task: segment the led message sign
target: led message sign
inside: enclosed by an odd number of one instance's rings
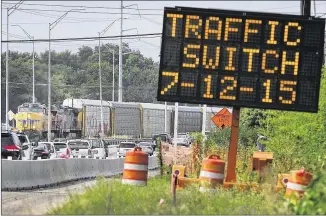
[[[318,104],[321,70],[323,59],[325,20],[300,16],[246,12],[178,7],[174,8],[165,8],[161,52],[158,91],[158,101],[164,101],[218,105],[273,109],[313,112],[318,112]]]

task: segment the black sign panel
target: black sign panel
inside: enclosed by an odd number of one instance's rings
[[[325,20],[300,16],[261,13],[177,7],[175,8],[165,8],[162,41],[158,91],[158,101],[193,103],[271,109],[314,112],[318,112],[318,104],[321,70],[323,60]]]

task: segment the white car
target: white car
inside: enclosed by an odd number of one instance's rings
[[[102,139],[87,139],[90,143],[91,144],[92,154],[94,158],[96,158],[105,159],[106,157],[106,152],[104,142]]]
[[[53,142],[54,146],[55,149],[57,153],[57,157],[60,158],[70,158],[70,155],[71,151],[67,143],[63,142]]]
[[[138,146],[143,150],[141,151],[148,153],[149,156],[152,156],[154,152],[152,146],[153,145],[149,142],[141,142],[137,144],[139,145]]]
[[[22,160],[32,160],[32,156],[33,152],[32,154],[33,148],[32,143],[30,141],[28,136],[24,134],[21,134],[17,133],[17,135],[22,145],[23,154],[22,156]]]
[[[119,146],[118,152],[117,153],[118,157],[125,157],[127,152],[130,151],[131,151],[136,147],[136,143],[130,142],[121,142]]]
[[[74,157],[79,157],[77,156],[93,158],[93,154],[91,148],[91,143],[89,140],[83,139],[77,139],[75,140],[71,140],[67,141],[68,146],[71,150],[71,155]]]

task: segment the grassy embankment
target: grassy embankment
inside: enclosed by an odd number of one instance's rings
[[[280,213],[285,214],[289,212],[281,205],[284,201],[280,194],[268,193],[262,188],[259,192],[251,191],[240,192],[236,190],[231,190],[219,189],[215,194],[205,193],[200,193],[195,186],[182,191],[177,191],[177,205],[173,206],[169,177],[154,177],[148,181],[147,187],[138,187],[126,185],[122,185],[120,179],[108,180],[100,178],[96,186],[87,189],[85,193],[81,195],[71,195],[69,199],[66,203],[59,207],[50,211],[50,214],[80,215],[89,214],[95,215],[112,214],[134,215],[153,214],[183,215],[226,214],[273,214]],[[159,203],[163,200],[162,204]]]

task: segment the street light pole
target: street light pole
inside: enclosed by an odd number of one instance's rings
[[[123,1],[121,0],[121,15],[120,32],[120,36],[119,53],[119,80],[118,97],[118,102],[122,102],[122,75],[123,71],[122,62],[123,61],[122,54],[122,44],[123,28]]]
[[[9,69],[8,65],[9,51],[9,43],[7,42],[6,47],[7,45],[6,54],[6,130],[8,130],[9,120],[8,111],[9,113]],[[9,9],[7,9],[7,41],[10,41],[9,40]]]
[[[34,61],[35,57],[34,44],[34,37],[33,37],[29,34],[28,34],[26,30],[19,25],[13,25],[11,26],[16,26],[20,28],[30,40],[33,40],[33,53],[32,51],[33,58],[32,58],[33,60],[32,65],[32,69],[33,73],[32,78],[33,79],[32,82],[33,84],[32,89],[33,93],[32,91],[32,98],[33,96],[32,102],[35,103],[35,72]]]
[[[101,132],[100,136],[103,137],[104,133],[104,128],[103,115],[103,111],[102,94],[102,83],[101,66],[101,40],[100,42],[101,37],[101,33],[99,31],[98,35],[99,33],[99,49],[98,47],[99,55],[99,74],[100,90],[100,105],[101,115],[100,113],[101,117]]]
[[[6,114],[5,112],[6,120],[6,130],[8,130],[9,122],[9,114],[8,116],[9,108],[9,43],[7,42],[6,47],[7,48],[6,51]],[[11,8],[7,8],[7,40],[8,42],[9,40],[9,17],[24,1],[20,0],[22,1],[20,1],[12,7]],[[9,11],[12,10],[11,12]]]
[[[33,66],[33,76],[32,74],[33,78],[33,93],[32,91],[33,97],[32,102],[35,103],[35,57],[34,42],[34,36],[33,39],[33,61],[32,59],[33,63],[32,62]]]
[[[113,65],[112,80],[112,101],[114,101],[114,97],[115,93],[114,90],[115,92],[115,52],[113,49]]]
[[[49,45],[48,62],[48,134],[47,132],[48,138],[48,142],[52,141],[51,140],[51,133],[52,135],[51,126],[52,122],[51,107],[51,48],[50,44],[51,32],[51,23],[49,23]]]
[[[99,73],[100,89],[100,97],[101,121],[101,134],[103,137],[104,133],[104,127],[103,112],[102,95],[102,83],[101,66],[101,40],[100,40],[102,35],[106,33],[111,26],[119,19],[116,19],[101,32],[98,33],[99,37],[99,69]]]
[[[55,27],[69,12],[79,10],[85,10],[83,9],[71,9],[65,13],[55,21],[53,23],[49,23],[49,43],[48,68],[48,142],[52,141],[51,140],[51,125],[52,121],[51,110],[51,48],[50,44],[51,40],[51,29],[52,31]]]

